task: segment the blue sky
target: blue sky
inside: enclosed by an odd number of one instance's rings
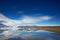
[[[60,1],[58,0],[0,0],[0,21],[4,21],[2,22],[0,22],[1,23],[7,25],[60,25]]]

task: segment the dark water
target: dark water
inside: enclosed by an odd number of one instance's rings
[[[9,36],[10,37],[5,40],[60,40],[60,35],[59,35],[56,33],[48,31],[41,30],[39,31],[34,31],[30,32],[26,31],[20,31],[18,36],[11,37]]]

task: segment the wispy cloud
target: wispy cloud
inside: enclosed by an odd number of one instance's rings
[[[34,18],[28,16],[24,16],[22,20],[23,23],[34,23],[38,21],[36,20],[38,19]]]
[[[49,16],[48,16],[43,16],[39,18],[42,20],[48,20],[53,18]]]
[[[17,20],[13,20],[1,14],[0,15],[0,21],[3,21],[3,23],[1,23],[9,26],[11,26],[15,25],[16,26],[18,24],[20,24],[19,19],[17,23]]]
[[[18,11],[19,15],[20,14],[24,13],[24,11]]]
[[[30,22],[30,24],[39,22],[49,20],[53,18],[49,16],[43,16],[35,17],[23,16],[22,19],[18,20],[13,20],[1,14],[0,15],[0,21],[4,21],[3,24],[10,26],[22,25],[27,23],[28,26],[29,24]]]

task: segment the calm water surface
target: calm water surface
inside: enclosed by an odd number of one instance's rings
[[[58,35],[57,33],[51,32],[50,31],[40,30],[39,31],[20,31],[15,33],[15,34],[19,34],[17,36],[13,36],[13,37],[11,35],[10,36],[8,36],[8,38],[6,40],[60,40],[60,35]],[[0,35],[0,40],[1,40],[2,37],[4,37],[4,36]],[[2,40],[4,40],[3,38]],[[1,36],[2,36],[2,37]]]

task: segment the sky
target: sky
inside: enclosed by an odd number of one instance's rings
[[[60,26],[60,0],[0,0],[0,23],[5,25],[12,26],[29,26],[27,25],[34,26],[52,26],[50,25],[56,26]]]

